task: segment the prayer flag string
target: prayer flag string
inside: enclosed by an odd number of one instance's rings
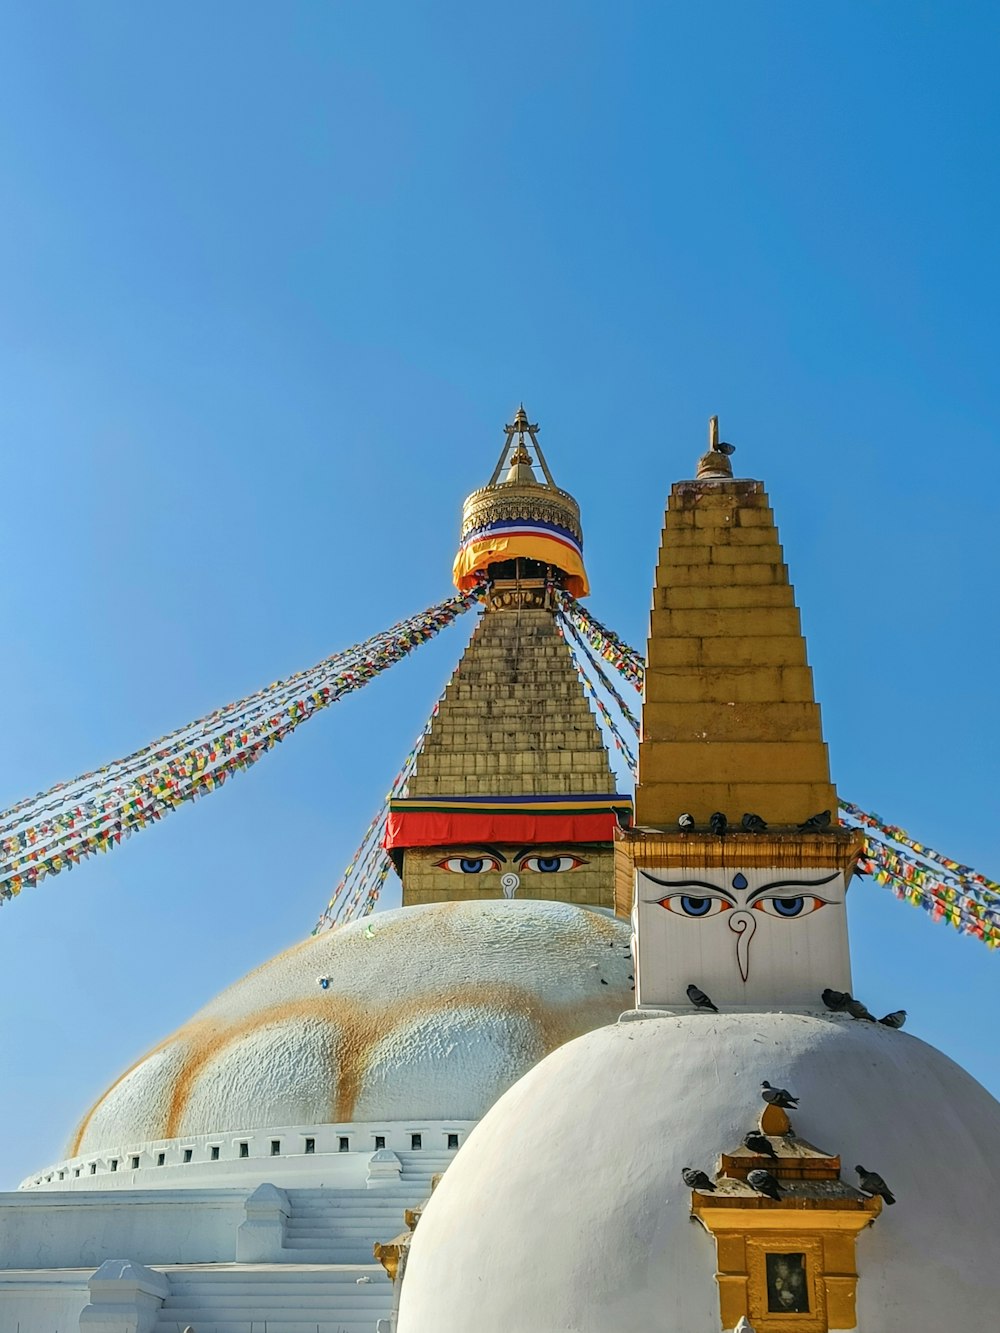
[[[109,851],[136,832],[185,803],[217,789],[236,773],[250,767],[308,718],[362,686],[450,624],[479,599],[475,593],[447,600],[342,653],[250,697],[252,705],[239,715],[240,705],[227,706],[120,761],[18,803],[0,817],[6,835],[0,838],[0,904],[30,887],[96,853]],[[240,722],[192,745],[193,737],[238,715]],[[47,817],[32,823],[42,811]],[[289,682],[297,688],[289,695]]]
[[[316,935],[353,919],[352,907],[356,907],[364,894],[364,909],[361,914],[366,915],[372,910],[391,867],[390,859],[382,846],[390,800],[405,793],[408,782],[415,769],[417,758],[439,710],[439,700],[387,792],[383,803],[369,825],[356,852],[346,868],[326,908],[317,921],[311,933]]]

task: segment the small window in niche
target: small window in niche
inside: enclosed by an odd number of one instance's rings
[[[214,1161],[218,1161],[220,1157],[220,1149],[219,1145],[212,1145],[210,1148],[210,1160]]]
[[[411,1133],[411,1150],[422,1150],[422,1135],[419,1133]]]
[[[239,1143],[239,1158],[249,1158],[249,1144],[246,1140]]]
[[[765,1257],[768,1305],[768,1312],[790,1314],[810,1312],[809,1295],[805,1264],[807,1259],[803,1253],[767,1253]]]
[[[375,1150],[377,1151],[385,1148],[385,1136],[381,1135],[376,1135],[374,1139]]]
[[[338,1152],[349,1152],[350,1149],[348,1136],[339,1136],[338,1143]]]
[[[81,1168],[75,1168],[73,1173],[75,1178],[79,1178],[81,1172]]]
[[[447,1136],[447,1148],[450,1150],[457,1150],[459,1146],[459,1135],[456,1133],[449,1133]]]
[[[315,1154],[315,1138],[311,1137],[307,1137],[305,1140],[305,1145],[304,1150],[306,1154]]]
[[[165,1166],[165,1152],[160,1152],[157,1155],[156,1166]]]
[[[139,1155],[132,1155],[131,1160],[131,1169],[135,1170],[139,1169],[140,1163],[140,1159]]]
[[[91,1163],[89,1167],[90,1174],[96,1174],[97,1170],[97,1163]]]
[[[183,1161],[185,1164],[192,1162],[193,1152],[192,1148],[185,1148],[183,1151]]]
[[[111,1172],[117,1172],[118,1169],[119,1159],[111,1159],[110,1164],[110,1168]]]
[[[270,1154],[273,1156],[280,1155],[281,1147],[280,1140],[272,1140],[270,1143]]]

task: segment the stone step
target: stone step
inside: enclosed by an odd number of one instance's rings
[[[354,1246],[346,1244],[339,1245],[330,1243],[299,1247],[295,1246],[284,1248],[281,1262],[296,1265],[305,1263],[319,1265],[359,1265],[372,1260],[374,1240],[366,1240],[361,1246]],[[386,1236],[385,1241],[393,1238]],[[401,1224],[399,1231],[404,1230]]]
[[[184,1321],[182,1328],[192,1325],[197,1333],[201,1333],[202,1320],[268,1320],[268,1333],[273,1319],[308,1321],[310,1316],[328,1319],[338,1315],[342,1317],[371,1317],[391,1305],[392,1298],[391,1287],[385,1287],[372,1295],[340,1296],[333,1301],[329,1300],[312,1302],[300,1300],[294,1290],[286,1291],[282,1300],[271,1304],[262,1304],[248,1297],[225,1301],[164,1304],[159,1313],[159,1320]],[[368,1291],[362,1287],[359,1292]]]
[[[330,1317],[331,1311],[325,1310],[321,1319],[299,1319],[292,1314],[270,1317],[266,1321],[255,1311],[245,1311],[230,1315],[213,1314],[208,1321],[199,1309],[177,1316],[160,1317],[154,1326],[154,1333],[182,1333],[190,1326],[198,1333],[372,1333],[378,1320],[389,1315],[392,1300],[387,1300],[384,1306],[362,1312],[352,1312],[357,1317],[347,1318]]]
[[[320,1229],[307,1233],[286,1234],[283,1247],[287,1250],[308,1250],[317,1248],[358,1250],[370,1245],[376,1240],[389,1240],[405,1228],[402,1214],[394,1226],[375,1230],[374,1235],[371,1228],[342,1233],[329,1229]],[[373,1258],[369,1249],[366,1260]],[[353,1260],[344,1260],[341,1262],[356,1262]]]
[[[234,1304],[245,1304],[252,1300],[287,1297],[292,1282],[297,1297],[339,1301],[343,1294],[382,1288],[389,1289],[391,1285],[383,1269],[369,1260],[368,1264],[347,1264],[328,1270],[338,1275],[328,1280],[302,1276],[303,1272],[292,1272],[270,1264],[266,1280],[250,1280],[235,1276],[230,1280],[219,1277],[192,1280],[172,1278],[166,1305],[191,1305],[220,1293]],[[370,1282],[358,1284],[358,1277],[368,1277]]]
[[[319,1222],[309,1225],[295,1225],[290,1222],[285,1230],[285,1244],[290,1246],[293,1240],[300,1243],[311,1243],[315,1240],[334,1243],[341,1239],[348,1242],[365,1239],[374,1234],[377,1238],[385,1239],[388,1232],[395,1234],[403,1227],[403,1211],[396,1216],[390,1216],[378,1223],[362,1221],[324,1225]]]

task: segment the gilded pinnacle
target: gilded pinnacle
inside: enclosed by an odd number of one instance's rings
[[[708,432],[709,449],[699,460],[696,476],[698,480],[714,480],[731,479],[733,475],[732,466],[729,455],[733,454],[735,446],[719,440],[719,421],[718,416],[712,416],[709,421]]]

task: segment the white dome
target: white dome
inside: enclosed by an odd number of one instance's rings
[[[610,1021],[632,1003],[627,924],[602,911],[545,901],[499,899],[418,906],[388,911],[306,940],[236,982],[117,1080],[86,1116],[69,1148],[72,1156],[158,1140],[270,1127],[407,1118],[477,1120],[506,1088],[557,1045]]]
[[[679,1176],[684,1165],[713,1171],[718,1153],[735,1148],[760,1116],[760,1080],[789,1088],[802,1099],[792,1124],[797,1135],[843,1159],[843,1178],[853,1185],[858,1161],[885,1178],[898,1199],[858,1239],[858,1327],[868,1333],[993,1333],[1000,1303],[997,1237],[1000,1233],[1000,1104],[947,1057],[909,1035],[839,1017],[764,1013],[650,1018],[593,1031],[555,1052],[506,1093],[472,1133],[430,1201],[415,1232],[402,1286],[398,1333],[556,1333],[604,1333],[655,1328],[663,1333],[709,1333],[720,1328],[715,1240],[690,1220],[691,1193]]]

